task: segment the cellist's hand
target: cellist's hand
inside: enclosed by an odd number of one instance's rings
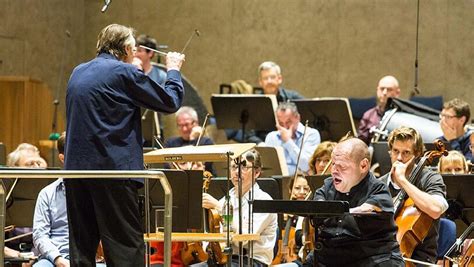
[[[203,193],[202,198],[202,207],[208,209],[217,209],[218,211],[222,210],[222,208],[218,200],[206,193]]]
[[[409,176],[409,172],[408,174],[407,171],[412,166],[414,162],[415,156],[413,156],[405,163],[399,161],[395,161],[392,165],[391,174],[391,178],[393,182],[400,186],[402,183],[407,181],[407,176]]]

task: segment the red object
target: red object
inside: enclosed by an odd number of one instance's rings
[[[181,251],[184,246],[184,242],[172,242],[171,255],[171,266],[174,267],[178,267],[185,266],[182,261],[181,256]],[[153,264],[163,264],[164,262],[163,256],[164,252],[164,243],[162,242],[150,242],[150,246],[156,251],[150,256],[150,263]]]

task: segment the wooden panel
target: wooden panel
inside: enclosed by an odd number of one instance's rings
[[[6,77],[0,77],[0,142],[5,143],[7,153],[11,152],[19,143],[26,142],[39,146],[39,140],[48,139],[51,129],[53,113],[53,98],[50,91],[44,83],[27,77],[15,77],[10,76]],[[61,132],[64,128],[64,120],[62,114],[58,114],[57,132]]]

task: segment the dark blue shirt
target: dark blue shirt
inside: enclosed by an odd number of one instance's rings
[[[449,141],[443,136],[439,137],[440,140],[444,142],[448,142],[453,150],[456,150],[460,152],[465,156],[466,160],[472,160],[472,153],[470,149],[471,142],[470,141],[470,135],[473,133],[469,131],[466,131],[463,135],[456,139]]]
[[[73,72],[68,83],[66,98],[66,106],[67,130],[65,150],[65,169],[74,170],[138,170],[143,169],[143,158],[140,107],[167,113],[174,113],[181,105],[184,93],[180,72],[175,70],[168,71],[167,78],[164,88],[156,83],[133,65],[122,62],[110,54],[102,53],[92,60],[76,67]]]

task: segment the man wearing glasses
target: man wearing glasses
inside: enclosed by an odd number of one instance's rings
[[[255,213],[253,216],[253,233],[260,235],[260,240],[253,242],[253,258],[254,262],[253,266],[269,266],[273,258],[273,250],[276,240],[276,233],[278,225],[277,220],[277,215],[268,213]],[[271,196],[262,190],[257,183],[253,184],[253,174],[256,180],[261,175],[262,166],[260,154],[255,150],[248,152],[254,160],[253,164],[245,160],[249,154],[245,154],[241,161],[242,197],[242,233],[249,233],[248,225],[249,221],[249,192],[252,188],[254,199],[265,200],[272,200]],[[234,162],[231,166],[231,180],[234,186],[229,192],[229,196],[232,207],[233,219],[231,229],[235,234],[239,232],[238,175],[239,166]],[[220,212],[223,211],[223,206],[225,202],[225,196],[219,201],[207,193],[203,193],[202,206],[207,209],[215,209]],[[238,266],[238,258],[234,255],[232,258],[232,266]],[[238,253],[238,242],[232,244],[234,254]],[[247,263],[247,256],[252,253],[248,251],[244,251],[244,262]],[[244,243],[244,249],[248,245]]]
[[[437,244],[439,224],[439,217],[448,209],[448,204],[445,198],[446,194],[446,188],[441,175],[426,168],[422,170],[419,181],[415,184],[411,184],[409,180],[409,176],[414,167],[416,159],[422,156],[424,150],[422,137],[415,129],[407,127],[401,126],[390,133],[388,140],[389,152],[392,164],[391,172],[385,175],[380,178],[389,188],[392,197],[395,197],[402,188],[414,202],[416,207],[434,220],[426,237],[415,249],[412,255],[411,259],[432,263],[436,263],[437,251]]]
[[[467,160],[472,160],[472,153],[470,147],[471,143],[470,136],[472,132],[467,130],[465,127],[470,118],[470,107],[468,103],[462,100],[456,98],[444,103],[442,111],[440,114],[440,126],[444,135],[439,138],[443,141],[448,142],[453,150],[459,151],[465,156]]]

